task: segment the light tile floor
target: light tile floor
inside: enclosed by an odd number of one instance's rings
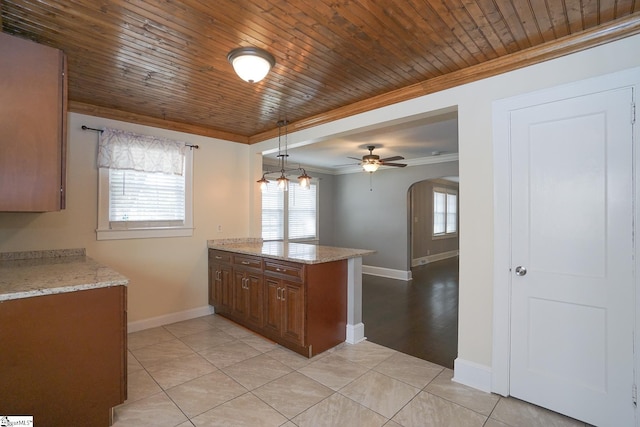
[[[454,371],[367,341],[355,345],[343,344],[311,359],[305,358],[255,334],[220,316],[213,315],[129,334],[128,400],[115,409],[114,427],[131,427],[278,426],[290,427],[357,426],[421,427],[428,426],[482,426],[489,427],[520,426],[586,426],[580,422],[518,400],[478,391],[451,381]]]

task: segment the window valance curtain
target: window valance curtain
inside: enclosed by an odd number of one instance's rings
[[[187,148],[184,142],[177,141],[158,137],[138,134],[116,129],[104,128],[100,136],[98,151],[98,168],[124,169],[148,172],[158,172],[167,174],[184,175],[184,160]]]

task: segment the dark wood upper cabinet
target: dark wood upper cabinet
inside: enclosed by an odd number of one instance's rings
[[[0,211],[38,212],[57,211],[65,208],[66,154],[66,127],[67,93],[66,60],[63,51],[0,32]]]

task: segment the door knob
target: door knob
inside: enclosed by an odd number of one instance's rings
[[[523,276],[527,274],[527,269],[521,266],[517,266],[515,270],[515,274],[518,276]]]

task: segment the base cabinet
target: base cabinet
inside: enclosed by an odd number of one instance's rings
[[[214,249],[209,249],[210,271],[209,275],[210,301],[216,312],[309,358],[346,341],[347,284],[347,260],[342,260],[316,264],[297,263],[264,257],[252,256]],[[230,277],[232,292],[232,302],[223,299],[229,294],[215,292],[218,287],[222,289],[224,280],[218,277]]]
[[[0,302],[0,342],[2,346],[0,353],[0,415],[33,415],[35,426],[69,426],[106,427],[110,425],[112,408],[124,402],[127,397],[127,351],[126,286],[121,286],[101,288],[24,298]]]

